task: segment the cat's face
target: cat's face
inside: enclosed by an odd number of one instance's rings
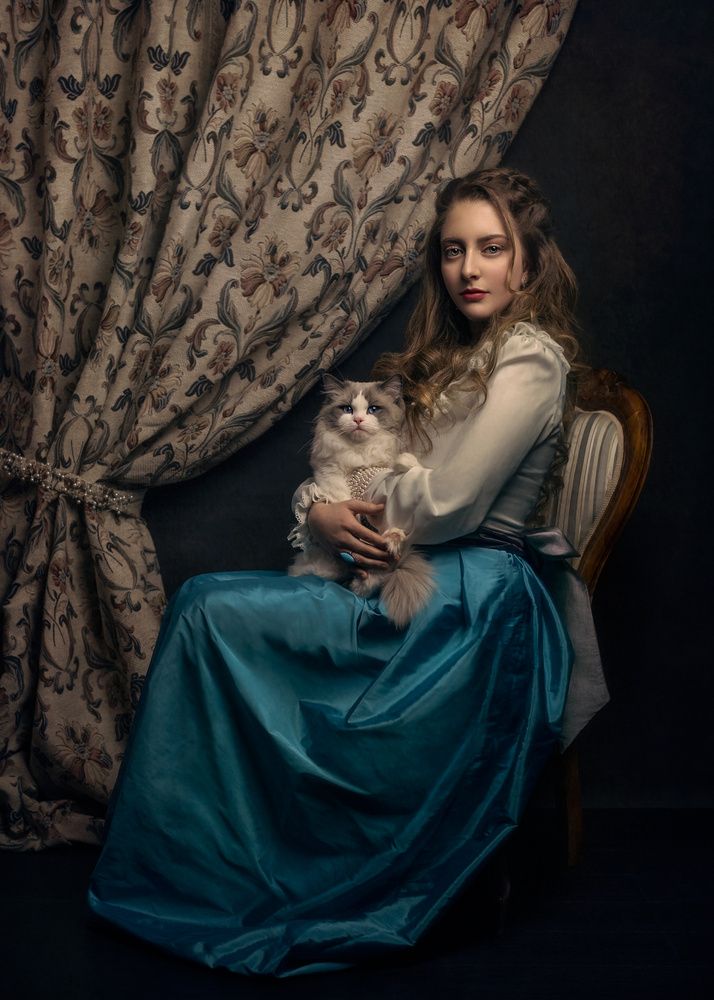
[[[368,439],[377,433],[385,431],[396,434],[400,433],[404,420],[404,408],[399,377],[393,377],[383,382],[342,382],[326,374],[323,380],[326,398],[320,413],[320,422],[348,438],[354,443]]]

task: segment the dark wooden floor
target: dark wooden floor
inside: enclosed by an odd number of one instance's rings
[[[697,811],[597,811],[586,814],[587,846],[581,865],[572,871],[562,868],[553,848],[554,816],[548,809],[532,813],[510,847],[509,865],[515,886],[504,933],[496,935],[491,876],[484,876],[453,908],[424,944],[404,958],[346,972],[276,981],[245,978],[178,961],[90,919],[83,898],[97,851],[89,848],[62,848],[36,855],[0,854],[0,892],[4,902],[0,932],[0,988],[4,997],[22,1000],[48,997],[54,1000],[141,1000],[145,997],[186,998],[338,998],[342,1000],[402,1000],[462,998],[552,1000],[635,998],[684,1000],[713,995],[712,852],[714,813]]]

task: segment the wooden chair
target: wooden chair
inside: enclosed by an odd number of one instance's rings
[[[650,411],[644,398],[609,369],[590,370],[580,382],[576,399],[576,414],[569,431],[569,455],[563,474],[563,488],[552,503],[548,522],[558,525],[581,554],[573,563],[586,583],[591,599],[607,558],[637,502],[648,471],[652,446],[652,421]],[[567,844],[568,865],[576,865],[581,852],[583,829],[581,789],[577,741],[566,750],[561,759]]]

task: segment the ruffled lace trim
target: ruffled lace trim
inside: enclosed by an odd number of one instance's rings
[[[329,502],[329,497],[313,482],[309,482],[301,488],[295,498],[293,511],[297,524],[292,528],[287,537],[293,548],[302,550],[311,539],[307,523],[308,512],[313,503],[322,502]]]

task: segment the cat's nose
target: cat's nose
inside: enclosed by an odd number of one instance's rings
[[[355,423],[359,425],[363,422],[365,418],[360,416],[354,416],[353,419]]]

